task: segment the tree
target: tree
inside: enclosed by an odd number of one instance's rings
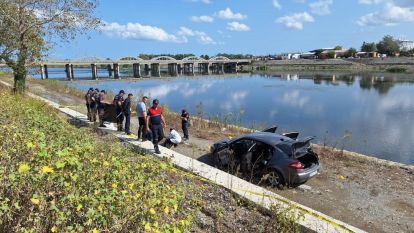
[[[357,55],[357,50],[354,48],[350,48],[349,50],[348,48],[347,55],[345,56],[350,57],[355,57],[356,53]]]
[[[376,43],[374,42],[371,43],[367,42],[363,42],[362,46],[361,47],[361,51],[364,52],[376,52],[377,50]]]
[[[327,53],[327,57],[331,59],[332,59],[336,58],[336,54],[335,51],[330,51]]]
[[[387,54],[388,56],[392,56],[401,51],[398,43],[395,41],[393,37],[388,35],[389,36],[384,36],[384,38],[377,44],[378,52],[382,53],[383,54]]]
[[[334,50],[342,50],[342,46],[338,45],[334,47]]]
[[[25,84],[27,72],[27,66],[41,60],[41,59],[54,44],[53,41],[59,39],[64,42],[74,39],[76,35],[83,34],[90,29],[94,29],[101,25],[100,19],[92,15],[97,5],[96,0],[0,0],[0,60],[2,60],[13,70],[14,78],[14,89],[16,93],[23,93],[25,89]]]

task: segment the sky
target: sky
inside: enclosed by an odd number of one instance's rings
[[[155,54],[165,54],[192,53],[198,55],[208,54],[212,56],[218,53],[236,53],[262,55],[289,52],[304,52],[319,48],[327,48],[340,45],[346,48],[353,47],[359,49],[363,41],[378,41],[385,35],[414,40],[414,0],[116,0],[100,0],[95,14],[105,23],[97,30],[88,31],[86,36],[78,36],[75,40],[68,43],[59,42],[49,53],[50,58],[70,59],[92,57],[117,59],[127,56],[137,56],[142,53]]]

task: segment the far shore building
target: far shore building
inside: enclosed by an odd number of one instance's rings
[[[301,59],[317,59],[317,57],[314,52],[308,52],[306,53],[301,53],[300,56]]]
[[[409,40],[405,39],[400,39],[396,40],[396,41],[400,47],[400,50],[403,51],[408,51],[414,49],[414,41]]]

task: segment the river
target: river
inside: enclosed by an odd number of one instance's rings
[[[296,131],[300,132],[302,136],[316,136],[316,142],[380,158],[414,165],[414,77],[410,75],[403,75],[385,74],[381,75],[369,74],[288,74],[244,74],[220,76],[181,77],[157,79],[158,78],[135,80],[75,81],[71,84],[86,91],[91,86],[116,92],[123,88],[127,93],[133,93],[136,97],[144,95],[159,99],[162,104],[167,104],[170,110],[178,112],[185,108],[193,115],[201,115],[207,118],[216,118],[244,126],[257,128],[275,125],[279,127],[279,132]],[[60,77],[65,76],[61,72]]]

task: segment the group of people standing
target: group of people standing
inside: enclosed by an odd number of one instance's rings
[[[138,140],[146,141],[147,140],[152,140],[156,154],[160,153],[158,145],[160,141],[164,139],[164,129],[167,125],[158,99],[154,99],[150,108],[147,107],[149,98],[145,96],[137,103],[136,110],[139,124],[138,129]],[[117,127],[117,131],[121,132],[125,130],[125,134],[132,135],[130,126],[132,109],[132,102],[133,94],[128,94],[127,98],[124,98],[125,92],[126,91],[122,90],[114,97],[113,103],[115,106]],[[90,88],[85,96],[86,104],[88,111],[88,120],[96,123],[96,111],[98,111],[100,127],[106,127],[103,123],[105,108],[105,96],[106,92],[104,90],[100,91],[97,89]],[[169,148],[173,146],[176,146],[181,143],[182,139],[178,132],[172,128],[170,128],[170,133],[163,145]],[[189,135],[188,131],[190,115],[184,108],[181,115],[182,128],[184,135],[184,140],[189,140]],[[123,128],[125,119],[125,128]]]
[[[99,126],[102,127],[107,127],[103,124],[104,120],[105,107],[106,99],[105,101],[106,91],[104,90],[99,90],[97,87],[96,89],[90,88],[87,92],[85,96],[85,100],[87,109],[87,114],[88,120],[92,122],[96,122],[97,120],[97,114],[99,117]]]

